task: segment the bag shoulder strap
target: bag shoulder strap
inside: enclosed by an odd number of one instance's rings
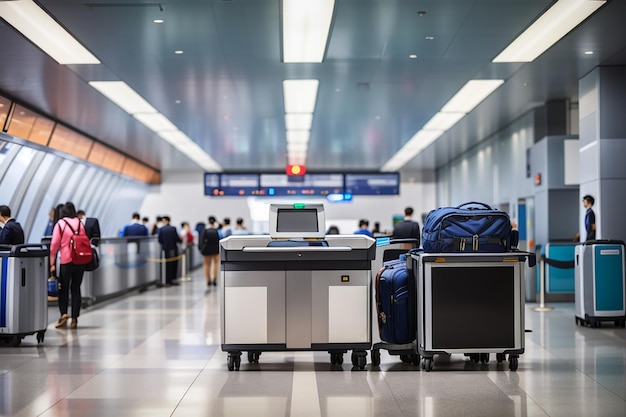
[[[63,220],[70,229],[74,235],[80,235],[80,233],[82,222],[79,220],[78,230],[76,232],[73,228],[67,221],[68,220],[63,219]]]

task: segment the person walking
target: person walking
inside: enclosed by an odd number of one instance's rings
[[[74,234],[73,230],[79,234],[87,235],[85,229],[77,215],[75,207],[72,202],[67,202],[61,210],[61,218],[56,224],[53,231],[50,247],[50,272],[55,274],[56,268],[57,255],[60,253],[59,280],[59,295],[58,302],[59,310],[61,315],[55,326],[57,328],[65,327],[69,319],[68,310],[71,301],[71,320],[70,328],[76,329],[82,301],[81,288],[85,265],[77,265],[72,263],[72,242]]]
[[[209,222],[199,237],[198,246],[200,251],[203,256],[203,267],[207,284],[207,286],[213,286],[217,285],[217,277],[219,273],[219,266],[220,262],[219,257],[219,241],[221,237],[217,226],[215,217],[211,216],[208,218]]]

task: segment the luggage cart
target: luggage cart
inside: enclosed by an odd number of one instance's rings
[[[417,280],[418,318],[418,352],[422,357],[422,368],[428,372],[434,368],[434,355],[443,354],[463,353],[474,362],[488,363],[491,353],[495,353],[498,363],[503,362],[508,354],[509,370],[517,370],[519,356],[524,353],[524,315],[525,301],[524,264],[527,260],[532,267],[535,262],[535,254],[521,252],[505,253],[482,253],[468,254],[446,253],[430,253],[412,254],[409,266],[413,270]]]
[[[372,334],[372,343],[371,358],[373,366],[379,366],[381,362],[380,350],[386,350],[389,355],[398,356],[403,363],[409,363],[418,366],[420,362],[420,356],[417,350],[417,346],[416,341],[405,344],[394,344],[385,342],[381,340],[377,324],[378,320],[376,308],[372,308],[373,315],[372,320],[373,327]],[[372,278],[374,278],[385,262],[397,259],[402,255],[419,245],[419,240],[411,238],[396,239],[389,237],[376,238],[376,258],[372,262]],[[376,306],[376,299],[374,291],[373,294],[372,305]]]
[[[36,334],[37,343],[43,343],[48,321],[47,288],[49,247],[44,244],[21,244],[17,245],[0,245],[1,274],[0,279],[0,339],[7,341],[14,347],[19,347],[24,336]]]

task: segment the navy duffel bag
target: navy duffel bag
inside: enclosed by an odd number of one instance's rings
[[[507,252],[517,245],[517,232],[513,233],[509,216],[506,212],[492,208],[486,204],[475,202],[469,202],[456,207],[442,207],[431,211],[425,221],[422,236],[422,243],[424,252]]]

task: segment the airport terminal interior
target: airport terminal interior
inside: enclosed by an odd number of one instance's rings
[[[626,334],[623,329],[605,323],[600,329],[575,325],[573,303],[549,303],[555,310],[540,313],[533,310],[538,304],[528,303],[526,307],[526,352],[520,356],[518,370],[513,372],[493,358],[486,364],[471,362],[461,354],[437,356],[433,372],[427,372],[381,350],[381,366],[372,366],[370,356],[364,371],[353,371],[348,356],[342,365],[332,365],[327,352],[263,352],[258,363],[248,363],[245,354],[239,371],[228,371],[227,354],[220,349],[219,296],[215,287],[207,290],[201,269],[193,272],[190,280],[169,288],[155,288],[88,308],[81,315],[78,330],[55,329],[53,325],[58,318],[58,308],[50,308],[50,325],[40,346],[32,335],[25,338],[20,347],[0,346],[0,360],[2,395],[0,415],[13,416],[263,416],[459,416],[494,417],[577,416],[620,417],[626,415]]]
[[[158,416],[422,417],[626,417],[626,217],[623,212],[626,183],[626,1],[614,0],[141,0],[0,0],[0,224],[5,232],[20,223],[25,244],[0,245],[0,417]],[[99,266],[82,277],[79,317],[60,326],[59,291],[48,258],[60,212],[68,201],[86,214],[86,223],[99,220]],[[436,208],[459,210],[469,201],[471,228],[448,238],[449,247],[406,253],[427,241],[392,241],[395,225],[409,218],[422,227]],[[240,236],[221,237],[216,285],[208,285],[199,244],[210,216],[225,227],[241,223]],[[157,236],[124,236],[135,211],[156,231],[157,217],[168,216],[179,234],[187,222],[186,242],[166,248]],[[392,296],[376,299],[383,260],[411,279]],[[472,222],[497,219],[503,234],[483,236]],[[401,322],[404,339],[388,329]],[[383,334],[399,342],[382,343]]]

